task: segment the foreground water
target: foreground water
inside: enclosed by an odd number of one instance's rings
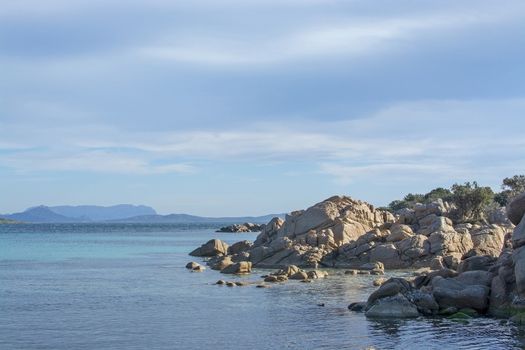
[[[0,225],[0,349],[342,349],[500,349],[523,348],[524,332],[505,321],[483,318],[473,319],[464,323],[443,319],[427,319],[380,321],[366,319],[363,315],[347,311],[349,302],[363,300],[373,289],[373,276],[346,276],[339,271],[331,271],[331,278],[307,284],[293,281],[267,289],[260,289],[252,286],[231,288],[214,285],[215,280],[226,277],[208,269],[202,273],[188,272],[184,267],[189,260],[188,252],[214,236],[231,243],[243,239],[254,239],[255,234],[237,234],[213,233],[215,226],[191,225],[125,225],[64,224],[60,225]],[[228,277],[228,279],[258,280],[265,271],[260,270],[247,277]]]

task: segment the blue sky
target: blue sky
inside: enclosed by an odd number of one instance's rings
[[[15,212],[34,205],[135,203],[151,205],[161,213],[184,212],[210,216],[267,214],[303,208],[334,194],[346,194],[381,206],[410,192],[425,192],[436,187],[472,180],[497,189],[504,177],[525,173],[525,161],[525,3],[521,1],[451,1],[223,0],[177,1],[19,0],[4,2],[0,8],[0,204],[0,213]]]

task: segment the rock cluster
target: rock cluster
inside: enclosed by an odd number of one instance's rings
[[[238,233],[254,232],[258,232],[261,231],[264,227],[266,225],[262,225],[251,223],[246,223],[242,224],[235,224],[223,227],[222,227],[215,232],[219,232]]]
[[[453,208],[448,203],[438,200],[429,204],[418,204],[412,209],[404,209],[395,216],[389,212],[376,209],[370,204],[347,197],[334,196],[305,210],[292,212],[285,219],[275,218],[263,227],[254,244],[246,241],[238,242],[228,249],[220,249],[217,242],[213,243],[208,242],[205,247],[201,247],[201,252],[212,251],[230,256],[232,261],[251,261],[254,267],[269,268],[280,268],[287,265],[315,268],[319,266],[334,268],[359,269],[363,264],[381,262],[388,269],[430,267],[434,269],[445,268],[456,268],[463,259],[471,256],[486,255],[498,257],[505,243],[505,238],[510,232],[511,225],[482,223],[476,224],[456,224],[448,217]]]
[[[510,220],[518,223],[512,235],[511,244],[505,244],[504,231],[500,226],[490,226],[473,229],[468,227],[473,242],[472,247],[464,256],[455,269],[444,268],[422,274],[410,280],[393,278],[383,283],[379,289],[370,295],[366,303],[354,303],[349,306],[350,310],[363,311],[370,317],[413,317],[421,315],[468,315],[487,314],[500,317],[514,316],[513,318],[520,321],[525,318],[525,204],[525,195],[517,197],[508,207]],[[521,215],[520,221],[515,219]],[[500,254],[495,253],[499,250]]]

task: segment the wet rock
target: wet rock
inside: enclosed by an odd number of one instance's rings
[[[201,265],[196,262],[189,262],[185,267],[188,269],[192,270],[196,268]]]
[[[367,303],[365,302],[354,302],[349,305],[348,308],[350,311],[359,312],[364,312],[367,305]]]
[[[384,284],[387,280],[387,279],[383,277],[379,277],[381,278],[378,278],[373,281],[373,285],[376,286],[380,286]]]
[[[218,256],[208,262],[208,266],[209,265],[211,269],[220,271],[228,267],[233,264],[233,262],[231,258],[231,256]]]
[[[371,306],[367,310],[365,313],[366,316],[372,318],[410,318],[417,317],[420,315],[416,306],[412,303],[405,297],[402,295],[398,294],[396,295],[387,297],[379,299]]]
[[[252,269],[252,262],[243,261],[241,262],[235,263],[229,266],[222,270],[221,269],[221,273],[228,274],[247,274],[251,273]]]
[[[302,271],[301,271],[296,272],[296,273],[289,277],[292,280],[307,280],[308,278],[308,274],[306,272]]]
[[[370,305],[374,304],[377,300],[381,299],[401,293],[402,294],[407,293],[411,288],[410,284],[406,280],[398,278],[392,278],[383,283],[381,287],[370,295],[367,302]]]
[[[192,270],[192,272],[202,272],[206,270],[206,268],[204,266],[200,265],[195,267]]]
[[[312,271],[308,271],[307,273],[308,279],[317,279],[326,278],[328,275],[329,274],[325,271],[318,270],[314,270]]]
[[[226,283],[227,282],[223,280],[219,280],[214,284],[221,285],[225,285]]]
[[[488,306],[488,298],[490,289],[484,285],[474,285],[464,284],[459,281],[452,278],[447,279],[437,276],[432,281],[432,292],[435,299],[441,308],[454,307],[459,309],[466,308],[471,308],[484,313]]]
[[[264,278],[264,282],[274,283],[279,282],[284,282],[288,280],[288,277],[285,275],[270,275]]]
[[[415,290],[410,293],[409,299],[416,307],[421,314],[431,316],[429,315],[434,315],[438,312],[439,308],[438,304],[431,293],[425,292],[419,290]]]

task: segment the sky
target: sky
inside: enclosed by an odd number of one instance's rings
[[[475,180],[498,191],[503,178],[525,173],[525,1],[497,1],[241,0],[16,0],[0,0],[0,213],[18,212],[35,205],[89,204],[106,205],[125,203],[152,205],[160,213],[187,213],[210,216],[262,215],[302,209],[333,195],[347,195],[381,206],[410,193],[425,193],[436,187]]]

